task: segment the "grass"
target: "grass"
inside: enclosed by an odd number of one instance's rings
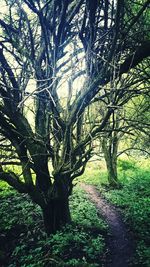
[[[134,235],[136,243],[136,252],[134,262],[134,266],[146,267],[150,267],[150,250],[149,246],[150,242],[150,170],[149,165],[147,160],[138,161],[138,165],[134,160],[120,160],[118,163],[118,169],[119,179],[122,185],[123,185],[121,189],[117,189],[113,190],[108,188],[107,186],[103,187],[104,184],[107,185],[107,176],[106,172],[101,172],[97,169],[90,166],[87,171],[82,178],[83,178],[86,183],[94,184],[109,201],[120,208],[125,220],[129,225]]]
[[[93,204],[90,203],[85,194],[78,186],[75,187],[73,195],[70,200],[70,204],[73,221],[72,225],[64,227],[62,230],[47,238],[44,232],[43,223],[40,209],[37,205],[33,204],[29,197],[25,194],[20,194],[8,187],[5,183],[1,182],[0,185],[0,265],[3,266],[14,267],[18,266],[25,267],[38,267],[59,266],[57,267],[74,266],[93,267],[100,266],[105,248],[104,236],[107,231],[107,226],[102,219],[97,216],[97,212]]]

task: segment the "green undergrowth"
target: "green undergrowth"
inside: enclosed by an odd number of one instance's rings
[[[107,175],[106,171],[105,171],[102,169],[96,168],[92,168],[91,166],[87,168],[85,172],[79,179],[79,181],[87,183],[87,184],[99,186],[101,187],[104,184],[108,184],[107,179]]]
[[[134,236],[137,248],[136,249],[136,253],[134,261],[134,266],[145,267],[150,267],[150,246],[149,248],[150,240],[150,169],[147,160],[146,163],[141,161],[139,165],[134,160],[119,160],[118,165],[118,172],[119,180],[122,185],[121,189],[113,189],[108,187],[107,178],[107,174],[98,169],[94,169],[92,174],[90,167],[87,171],[88,175],[84,174],[83,178],[85,182],[95,185],[108,200],[120,208],[127,224],[129,224]]]
[[[131,176],[127,178],[125,183],[125,176],[124,179],[124,187],[120,190],[115,190],[107,191],[103,194],[114,204],[122,209],[124,216],[125,220],[129,223],[134,235],[135,240],[137,244],[136,256],[134,261],[134,265],[137,266],[150,267],[150,246],[149,248],[150,240],[150,171],[138,170],[134,170],[134,173],[128,172]]]
[[[2,267],[6,266],[11,267],[38,267],[73,266],[93,267],[100,266],[103,259],[103,255],[105,248],[104,236],[107,234],[107,226],[102,219],[98,217],[97,212],[93,204],[87,199],[85,194],[79,187],[75,187],[73,195],[70,200],[71,213],[73,221],[72,224],[65,227],[54,235],[51,235],[48,239],[46,236],[43,227],[43,223],[40,209],[37,205],[33,204],[29,197],[25,194],[20,194],[8,187],[5,183],[1,182],[0,185],[0,266]]]

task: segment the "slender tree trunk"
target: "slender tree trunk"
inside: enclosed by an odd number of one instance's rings
[[[49,235],[56,232],[58,230],[63,226],[66,224],[71,222],[71,219],[69,207],[69,202],[68,198],[60,198],[56,199],[51,199],[49,203],[43,210],[43,216],[46,233]]]
[[[119,187],[120,184],[119,183],[117,172],[117,154],[118,144],[117,140],[108,139],[104,138],[102,141],[102,149],[103,151],[106,164],[108,176],[108,179],[109,185],[115,188],[115,187]]]
[[[114,187],[118,187],[119,185],[119,183],[117,173],[117,158],[109,157],[107,158],[105,158],[107,168],[108,176],[108,181],[110,185],[110,186]]]

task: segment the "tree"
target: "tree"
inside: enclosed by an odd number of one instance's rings
[[[83,173],[87,162],[91,156],[93,148],[93,141],[107,126],[114,113],[114,105],[124,105],[126,92],[125,88],[107,90],[107,85],[111,84],[112,78],[117,81],[122,76],[136,66],[150,55],[150,40],[140,39],[127,43],[131,28],[137,24],[142,14],[146,12],[150,1],[146,1],[140,8],[131,21],[126,21],[125,13],[127,1],[98,1],[81,0],[77,1],[69,0],[62,1],[28,0],[5,0],[6,6],[5,12],[0,19],[0,29],[1,35],[0,46],[0,132],[1,136],[0,143],[1,153],[0,178],[12,186],[20,192],[28,193],[34,202],[38,204],[42,209],[45,227],[47,234],[53,233],[66,223],[70,222],[69,200],[75,178]],[[97,100],[104,103],[105,108],[103,116],[97,111],[91,121],[89,116]],[[17,171],[9,168],[10,164],[19,166]],[[129,90],[127,99],[133,94]],[[7,149],[7,153],[3,152]]]
[[[150,88],[149,77],[144,77],[145,67],[143,73],[141,68],[140,68],[140,74],[136,68],[134,73],[132,73],[132,80],[131,78],[131,74],[128,82],[128,76],[126,76],[124,80],[120,81],[119,87],[123,87],[124,83],[130,90],[129,100],[126,94],[124,99],[125,103],[122,107],[114,106],[114,111],[112,119],[108,123],[104,135],[100,134],[100,142],[104,156],[106,164],[108,175],[108,181],[111,187],[118,187],[120,186],[117,173],[117,161],[118,157],[124,153],[128,153],[136,150],[148,156],[149,147],[147,142],[147,147],[144,146],[144,142],[142,142],[141,138],[146,141],[149,137],[150,124],[149,119],[149,98]],[[124,142],[124,146],[119,147]],[[101,106],[101,111],[103,109]]]
[[[101,94],[97,95],[93,101],[94,102],[99,102],[99,108],[103,119],[104,111],[108,108],[112,108],[113,110],[105,128],[105,133],[100,132],[102,149],[104,154],[105,159],[108,172],[108,179],[111,186],[118,186],[117,171],[117,158],[118,146],[120,138],[126,133],[129,135],[129,133],[133,127],[133,121],[124,124],[124,118],[118,110],[133,98],[141,94],[146,95],[149,91],[149,86],[145,87],[144,82],[146,78],[149,84],[149,79],[147,76],[147,68],[149,68],[149,61],[145,60],[143,64],[138,65],[141,56],[142,56],[140,47],[136,50],[134,59],[133,53],[133,47],[141,45],[141,49],[143,46],[143,56],[146,52],[146,48],[149,38],[149,18],[150,14],[146,8],[149,4],[149,0],[141,3],[131,3],[131,1],[118,1],[115,7],[116,17],[110,8],[114,8],[114,3],[110,3],[106,0],[105,4],[103,22],[104,27],[101,27],[99,34],[95,35],[95,27],[91,26],[95,23],[98,26],[97,17],[93,15],[94,10],[93,3],[88,15],[87,9],[85,9],[85,22],[82,28],[82,32],[81,39],[86,51],[88,74],[90,78],[100,72],[103,78],[103,70],[105,74],[104,86],[103,89],[106,93],[103,99]],[[89,18],[89,31],[84,32],[84,25],[86,25],[86,18]],[[140,120],[138,127],[140,128],[143,124]],[[99,3],[95,0],[95,6]],[[93,30],[93,34],[89,35],[90,31],[91,34]],[[107,50],[109,46],[111,50]],[[131,56],[126,56],[131,53]],[[131,70],[132,66],[135,68]],[[107,87],[105,83],[107,80]],[[131,65],[128,65],[129,61]]]
[[[118,111],[115,115],[114,113],[114,119],[107,127],[108,133],[105,133],[105,135],[100,137],[100,142],[102,150],[106,164],[108,176],[108,181],[110,186],[115,188],[120,187],[120,183],[118,179],[117,166],[118,157],[126,153],[128,156],[137,153],[140,155],[149,156],[149,132],[150,128],[149,115],[149,108],[147,105],[148,103],[146,97],[137,97],[134,99],[132,99],[132,104],[130,101],[128,104],[122,111],[121,109],[118,115]]]

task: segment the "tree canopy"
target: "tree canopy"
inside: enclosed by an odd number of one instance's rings
[[[125,104],[133,97],[140,94],[148,94],[150,88],[142,85],[145,80],[149,82],[150,77],[148,73],[150,50],[150,39],[149,32],[150,24],[149,1],[135,1],[69,0],[62,1],[52,0],[48,1],[42,0],[3,0],[4,12],[0,16],[0,143],[1,154],[0,179],[4,180],[19,191],[28,193],[35,202],[40,205],[43,210],[46,230],[49,234],[70,220],[68,201],[68,197],[71,193],[73,179],[82,174],[94,148],[93,140],[106,131],[108,123],[113,120],[114,112]],[[20,166],[13,171],[8,166]]]

